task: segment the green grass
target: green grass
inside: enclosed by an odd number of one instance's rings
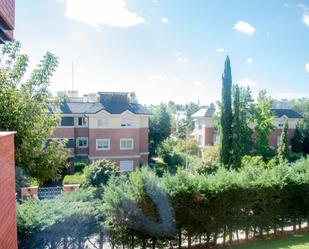
[[[305,234],[292,235],[290,236],[279,238],[268,240],[254,241],[247,244],[236,246],[231,246],[226,248],[235,249],[308,249],[309,247],[309,233],[305,233]]]
[[[84,175],[78,172],[73,175],[67,175],[64,177],[63,184],[83,184],[85,179]]]

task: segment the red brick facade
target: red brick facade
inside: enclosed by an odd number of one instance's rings
[[[269,138],[269,146],[275,148],[277,147],[278,143],[278,139],[281,135],[282,133],[282,129],[278,129],[278,128],[276,129],[270,133]],[[295,129],[289,129],[288,132],[288,138],[289,144],[294,135]]]
[[[17,249],[17,239],[16,216],[16,208],[15,185],[15,179],[14,156],[14,133],[0,132],[0,248],[11,249]]]
[[[15,0],[0,0],[0,23],[1,21],[0,35],[2,42],[6,40],[10,40],[9,41],[13,40],[13,32],[15,24]]]

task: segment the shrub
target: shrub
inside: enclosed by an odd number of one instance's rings
[[[108,160],[97,160],[99,161],[95,161],[86,168],[84,172],[85,176],[85,187],[86,187],[90,186],[100,188],[98,187],[103,187],[108,181],[111,176],[119,175],[120,173],[118,166],[117,167],[115,163]]]
[[[204,149],[202,156],[202,159],[198,160],[196,160],[195,165],[195,167],[194,167],[197,172],[201,174],[209,174],[214,172],[218,169],[219,165],[219,148],[218,146],[215,146],[211,147]]]
[[[74,175],[67,175],[64,177],[63,184],[78,184],[82,185],[85,181],[85,176],[83,174],[79,173],[75,173]]]
[[[88,162],[86,158],[84,157],[75,157],[73,161],[74,167],[74,172],[83,172],[83,171],[86,165],[87,167],[88,163]]]

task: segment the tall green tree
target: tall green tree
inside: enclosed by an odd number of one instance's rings
[[[294,133],[294,135],[291,141],[291,148],[294,153],[302,153],[303,151],[302,145],[303,139],[301,128],[299,124],[297,124]]]
[[[250,106],[252,99],[251,92],[249,87],[245,88],[241,87],[239,89],[240,93],[239,112],[240,134],[240,146],[241,156],[249,155],[252,154],[253,146],[254,142],[253,141],[253,130],[249,127],[250,117],[249,119]]]
[[[220,122],[221,126],[220,157],[220,162],[225,165],[229,165],[229,160],[231,156],[231,152],[232,130],[232,113],[231,98],[232,80],[230,60],[228,56],[225,61],[224,72],[222,76],[222,90],[221,113],[221,118]]]
[[[284,124],[280,138],[279,144],[277,150],[278,157],[285,160],[288,160],[290,152],[290,150],[288,142],[288,120],[286,120]]]
[[[241,166],[241,136],[240,109],[240,90],[238,85],[235,85],[234,90],[234,96],[233,105],[234,111],[233,115],[232,132],[232,139],[231,150],[230,165],[234,167],[235,168],[237,168]]]
[[[272,100],[271,97],[266,96],[266,91],[262,89],[259,93],[257,100],[257,104],[252,107],[253,116],[252,114],[252,120],[255,126],[254,130],[255,132],[255,140],[254,149],[256,154],[262,156],[264,160],[268,159],[271,155],[271,151],[269,147],[268,140],[269,136],[271,132],[275,127],[272,123],[272,117],[273,115],[271,109]]]
[[[0,130],[12,131],[16,131],[15,142],[15,159],[16,165],[28,171],[32,177],[36,178],[42,183],[50,179],[57,179],[66,165],[66,154],[64,151],[64,143],[52,141],[48,147],[44,148],[42,144],[47,138],[51,136],[53,129],[57,124],[59,120],[59,116],[46,115],[47,110],[50,105],[50,95],[48,88],[50,79],[58,64],[57,58],[48,51],[40,62],[30,75],[26,82],[22,80],[26,72],[28,65],[28,56],[20,52],[20,42],[6,43],[2,48],[1,52],[0,73]]]
[[[171,119],[170,115],[167,110],[167,106],[165,104],[161,104],[160,106],[154,108],[153,113],[153,114],[150,119],[149,130],[149,149],[150,155],[154,155],[157,148],[160,143],[171,135]]]

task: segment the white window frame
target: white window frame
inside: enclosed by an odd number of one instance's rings
[[[110,150],[110,139],[109,139],[103,138],[105,139],[96,139],[96,150]],[[99,148],[98,146],[99,142],[100,142],[103,141],[105,142],[106,140],[108,144],[108,148]]]
[[[78,118],[77,116],[77,126],[80,127],[87,127],[88,125],[88,117],[83,116],[79,116]],[[82,125],[79,124],[79,120],[81,117],[82,121]]]
[[[125,116],[127,117],[121,117],[121,122],[120,126],[123,127],[133,127],[133,118],[131,117]]]
[[[109,126],[109,118],[105,117],[97,117],[97,127],[100,128],[108,128]],[[100,127],[99,123],[99,120],[106,120],[104,121],[106,122],[102,121],[104,122],[102,123],[106,125],[102,125]]]
[[[88,137],[80,137],[76,138],[76,147],[79,148],[88,148],[89,144],[88,145]],[[84,146],[79,146],[79,141],[81,140],[86,140],[87,142],[86,141],[87,144]]]
[[[134,161],[132,160],[124,160],[119,162],[119,166],[120,172],[129,172],[134,171]],[[123,163],[124,162],[130,162],[131,163],[132,161],[132,170],[126,171],[121,169],[121,163]]]
[[[134,148],[134,139],[132,138],[121,138],[120,141],[120,150],[133,150]],[[131,142],[132,146],[130,148],[124,147],[122,147],[122,142],[125,141],[131,141],[132,143]]]

